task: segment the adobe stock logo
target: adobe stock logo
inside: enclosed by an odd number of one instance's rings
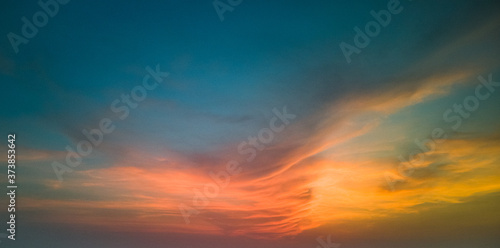
[[[71,0],[49,0],[45,2],[43,0],[39,0],[38,4],[42,10],[38,11],[34,14],[30,20],[24,16],[20,19],[23,23],[21,30],[21,35],[11,32],[6,35],[9,41],[16,54],[19,52],[19,46],[22,44],[27,44],[31,38],[34,38],[38,33],[38,29],[46,26],[49,21],[49,17],[52,18],[59,12],[60,5],[66,5]]]
[[[406,156],[399,155],[398,158],[401,161],[397,168],[398,173],[394,174],[389,172],[385,172],[385,179],[391,191],[395,191],[395,187],[398,183],[403,182],[411,177],[415,170],[422,166],[425,161],[426,157],[431,155],[436,151],[437,145],[445,142],[449,137],[448,133],[458,131],[464,121],[472,116],[475,111],[477,111],[482,103],[490,98],[493,93],[500,87],[500,81],[494,81],[491,72],[487,78],[480,75],[477,78],[479,82],[475,87],[474,92],[464,98],[461,103],[455,103],[443,112],[443,120],[447,123],[453,123],[452,127],[437,127],[432,130],[428,138],[423,140],[415,139],[414,142],[417,148],[411,152]]]
[[[357,54],[361,53],[361,49],[365,48],[371,43],[371,39],[379,35],[381,31],[382,27],[386,27],[390,24],[393,15],[396,15],[402,12],[403,8],[400,4],[400,0],[390,0],[387,4],[387,10],[381,10],[378,12],[371,10],[370,13],[375,20],[367,22],[364,27],[364,31],[357,26],[354,27],[355,35],[353,39],[354,46],[350,44],[345,42],[341,42],[339,46],[348,63],[352,62],[351,56],[355,53]]]
[[[213,5],[221,22],[224,21],[224,13],[228,11],[232,12],[236,6],[240,5],[243,1],[244,0],[227,0],[227,3],[225,3],[220,0],[215,0],[214,2],[213,0]]]
[[[317,237],[316,241],[317,241],[319,245],[315,247],[318,248],[338,248],[342,245],[339,243],[332,243],[331,236],[332,235],[328,235],[326,241],[321,238],[322,237]]]
[[[225,168],[216,172],[210,171],[207,175],[214,181],[203,185],[203,190],[194,187],[191,207],[183,203],[179,204],[179,210],[184,219],[186,224],[191,224],[190,216],[200,214],[200,210],[204,209],[210,204],[210,200],[219,196],[221,190],[226,188],[229,184],[231,180],[231,177],[240,174],[243,170],[243,164],[236,160],[229,160],[226,164]],[[286,126],[290,125],[292,120],[296,118],[296,115],[287,112],[287,108],[285,105],[281,111],[274,107],[272,111],[275,116],[270,119],[268,127],[260,129],[256,136],[248,136],[248,140],[241,142],[238,146],[238,153],[243,156],[246,156],[246,162],[249,163],[253,161],[258,154],[258,151],[263,151],[266,147],[272,143],[276,135],[284,130]]]
[[[92,154],[93,150],[102,144],[106,135],[110,135],[116,128],[115,122],[125,120],[129,115],[132,110],[138,108],[139,104],[147,98],[148,92],[154,90],[170,73],[161,71],[159,65],[156,65],[156,70],[148,66],[146,68],[148,74],[143,77],[142,83],[139,84],[132,88],[128,94],[122,94],[121,97],[111,102],[109,110],[116,114],[119,114],[118,119],[112,119],[112,116],[102,118],[98,123],[97,128],[91,129],[82,129],[81,132],[85,138],[77,142],[75,146],[66,145],[65,149],[67,152],[65,158],[65,163],[54,161],[52,165],[55,174],[61,183],[63,180],[63,175],[69,172],[73,172],[75,168],[82,164],[84,158]]]

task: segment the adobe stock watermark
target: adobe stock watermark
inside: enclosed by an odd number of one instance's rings
[[[97,128],[89,130],[84,129],[80,132],[87,138],[79,141],[76,145],[76,147],[66,146],[67,153],[65,159],[65,164],[54,161],[52,164],[53,169],[59,181],[63,182],[63,174],[69,172],[73,172],[73,168],[75,168],[81,164],[83,158],[91,154],[94,148],[98,146],[103,142],[105,134],[110,134],[116,129],[111,118],[105,117],[100,120]],[[136,109],[140,103],[146,99],[148,92],[154,90],[170,73],[160,71],[159,65],[157,65],[155,70],[148,66],[146,68],[148,74],[143,77],[142,83],[132,88],[129,94],[122,94],[120,99],[115,99],[110,105],[110,109],[113,113],[118,114],[119,120],[124,120],[129,116],[131,109]],[[151,81],[152,77],[155,81]]]
[[[387,10],[381,10],[377,12],[371,9],[370,14],[374,19],[373,21],[370,21],[365,24],[364,31],[357,26],[354,27],[355,35],[353,41],[354,46],[346,42],[341,42],[339,45],[342,52],[346,59],[347,63],[351,63],[352,61],[351,57],[354,53],[358,54],[362,52],[361,48],[362,49],[366,48],[370,43],[372,38],[374,38],[380,34],[382,27],[385,28],[390,24],[393,15],[396,15],[402,12],[404,8],[400,4],[400,0],[389,0],[387,4]]]
[[[199,214],[201,210],[208,206],[210,200],[218,196],[220,192],[220,190],[225,188],[229,185],[231,176],[234,176],[242,172],[243,168],[237,160],[231,160],[226,163],[225,170],[221,170],[216,173],[210,171],[208,175],[213,181],[213,183],[208,183],[204,185],[203,190],[195,188],[193,188],[193,193],[192,206],[188,206],[184,203],[179,204],[179,209],[184,219],[186,224],[190,223],[189,217],[193,214]],[[285,105],[281,111],[275,107],[272,111],[275,116],[270,119],[268,127],[260,129],[257,136],[249,136],[247,141],[244,141],[239,144],[237,148],[239,155],[246,156],[245,161],[248,163],[252,162],[256,157],[258,151],[263,151],[274,139],[276,134],[281,132],[289,125],[291,120],[295,119],[297,115],[287,113],[287,108]]]
[[[239,5],[244,1],[242,0],[226,0],[226,2],[224,2],[221,0],[214,0],[213,3],[213,5],[218,16],[221,22],[224,21],[224,13],[228,11],[231,12]]]
[[[22,35],[11,32],[6,35],[10,43],[16,54],[19,52],[19,46],[22,44],[26,44],[30,41],[28,40],[34,38],[38,34],[39,28],[45,27],[48,23],[50,18],[53,18],[59,11],[61,5],[65,5],[71,1],[69,0],[39,0],[38,5],[40,6],[41,10],[33,14],[31,20],[24,16],[20,19],[23,23],[20,34]]]
[[[321,238],[321,236],[317,237],[316,240],[318,243],[319,245],[315,247],[317,248],[338,248],[342,245],[339,243],[332,243],[331,236],[332,235],[328,235],[326,241]]]
[[[489,74],[487,79],[480,75],[477,78],[479,82],[475,89],[474,93],[464,98],[462,103],[455,103],[452,107],[445,110],[443,114],[443,120],[448,123],[452,123],[451,130],[455,131],[460,128],[464,120],[469,118],[479,107],[481,101],[486,101],[495,91],[497,87],[500,87],[500,82],[493,81],[492,74]],[[422,163],[426,155],[432,154],[436,148],[436,144],[440,144],[445,142],[448,136],[443,128],[438,127],[431,130],[430,138],[420,141],[418,138],[413,141],[418,148],[409,154],[408,159],[406,159],[401,155],[397,157],[401,162],[397,168],[399,177],[409,177],[415,172],[415,167]],[[396,183],[403,180],[397,178],[387,171],[385,177],[391,191],[394,191]]]

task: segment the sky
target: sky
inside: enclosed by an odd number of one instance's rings
[[[337,1],[262,0],[108,1],[45,0],[24,2],[5,0],[1,4],[0,79],[2,86],[0,101],[1,154],[0,184],[8,187],[8,134],[15,134],[16,180],[15,241],[9,238],[8,188],[0,199],[1,218],[0,247],[121,247],[304,248],[308,247],[377,248],[393,247],[486,248],[500,247],[500,57],[500,4],[493,0],[471,1],[419,1],[415,0]]]

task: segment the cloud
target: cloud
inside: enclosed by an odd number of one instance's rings
[[[186,225],[178,207],[180,203],[191,204],[196,190],[202,190],[207,183],[212,183],[209,172],[223,170],[226,162],[232,159],[244,161],[237,153],[238,141],[221,142],[212,140],[215,134],[211,133],[220,124],[240,125],[256,118],[250,114],[222,114],[200,111],[190,111],[186,114],[174,116],[184,125],[186,120],[208,119],[203,131],[190,131],[204,124],[189,126],[184,133],[211,134],[197,139],[218,145],[216,149],[204,147],[193,152],[178,151],[170,142],[155,150],[142,135],[148,132],[147,128],[135,129],[129,124],[113,133],[115,139],[108,140],[98,149],[112,160],[94,167],[81,168],[69,176],[62,184],[54,178],[37,179],[34,184],[51,189],[50,193],[37,197],[33,196],[23,199],[24,209],[41,214],[37,221],[78,224],[124,231],[134,231],[139,225],[142,231],[159,232],[201,233],[273,239],[299,235],[307,230],[349,222],[360,223],[371,220],[380,220],[394,215],[417,214],[441,204],[460,204],[478,196],[500,191],[498,171],[500,148],[498,136],[484,137],[455,137],[437,145],[433,153],[424,154],[425,158],[411,177],[401,178],[396,192],[389,192],[384,179],[384,172],[395,169],[394,151],[404,136],[417,124],[412,123],[404,127],[385,127],[393,132],[382,140],[376,141],[365,138],[379,130],[393,115],[404,111],[411,107],[453,94],[453,86],[472,83],[470,79],[491,68],[489,57],[475,59],[474,64],[459,65],[464,61],[461,52],[480,41],[499,25],[492,22],[482,28],[462,36],[444,46],[434,49],[421,60],[400,71],[375,78],[336,74],[332,81],[342,81],[343,86],[324,86],[306,91],[312,99],[317,91],[332,91],[345,86],[350,89],[331,95],[323,92],[314,104],[318,103],[318,109],[308,106],[309,113],[290,125],[276,137],[276,141],[258,154],[254,161],[243,164],[244,172],[231,178],[231,182],[196,215],[191,216],[192,224]],[[77,117],[94,106],[85,96],[79,96],[57,113],[74,113],[60,120],[60,131],[74,141],[79,141],[82,127],[95,126],[99,118],[106,117],[105,111],[91,114],[83,121]],[[60,152],[33,150],[25,155],[27,160],[62,160]],[[368,88],[357,91],[355,86],[347,87],[349,77],[364,80],[360,83]],[[304,76],[297,84],[307,87],[313,86]],[[311,77],[322,82],[317,85],[328,83],[331,78]],[[162,119],[152,118],[158,126],[163,125]],[[153,128],[153,136],[163,136]],[[318,74],[330,69],[322,67]],[[56,121],[57,114],[48,116]],[[290,99],[298,96],[292,91]],[[451,60],[457,56],[462,59]]]

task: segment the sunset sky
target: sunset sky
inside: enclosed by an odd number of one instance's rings
[[[7,134],[16,133],[17,182],[16,241],[0,236],[0,247],[105,248],[159,247],[268,248],[315,248],[328,239],[344,248],[500,248],[500,4],[496,1],[426,1],[420,0],[334,1],[246,0],[231,6],[237,0],[220,0],[224,5],[214,5],[212,0],[158,1],[56,1],[57,9],[30,39],[23,36],[23,16],[30,21],[43,8],[35,1],[22,2],[7,0],[0,4],[1,27],[0,66],[1,93],[0,128],[2,137],[0,183],[7,186]],[[0,198],[1,233],[7,233],[8,197]],[[377,23],[379,32],[364,41],[356,36],[370,23]],[[372,13],[390,13],[386,25],[379,25]],[[10,33],[26,38],[27,42],[11,45]],[[341,43],[348,44],[358,51],[346,56]],[[220,15],[216,10],[222,6],[231,8]]]

